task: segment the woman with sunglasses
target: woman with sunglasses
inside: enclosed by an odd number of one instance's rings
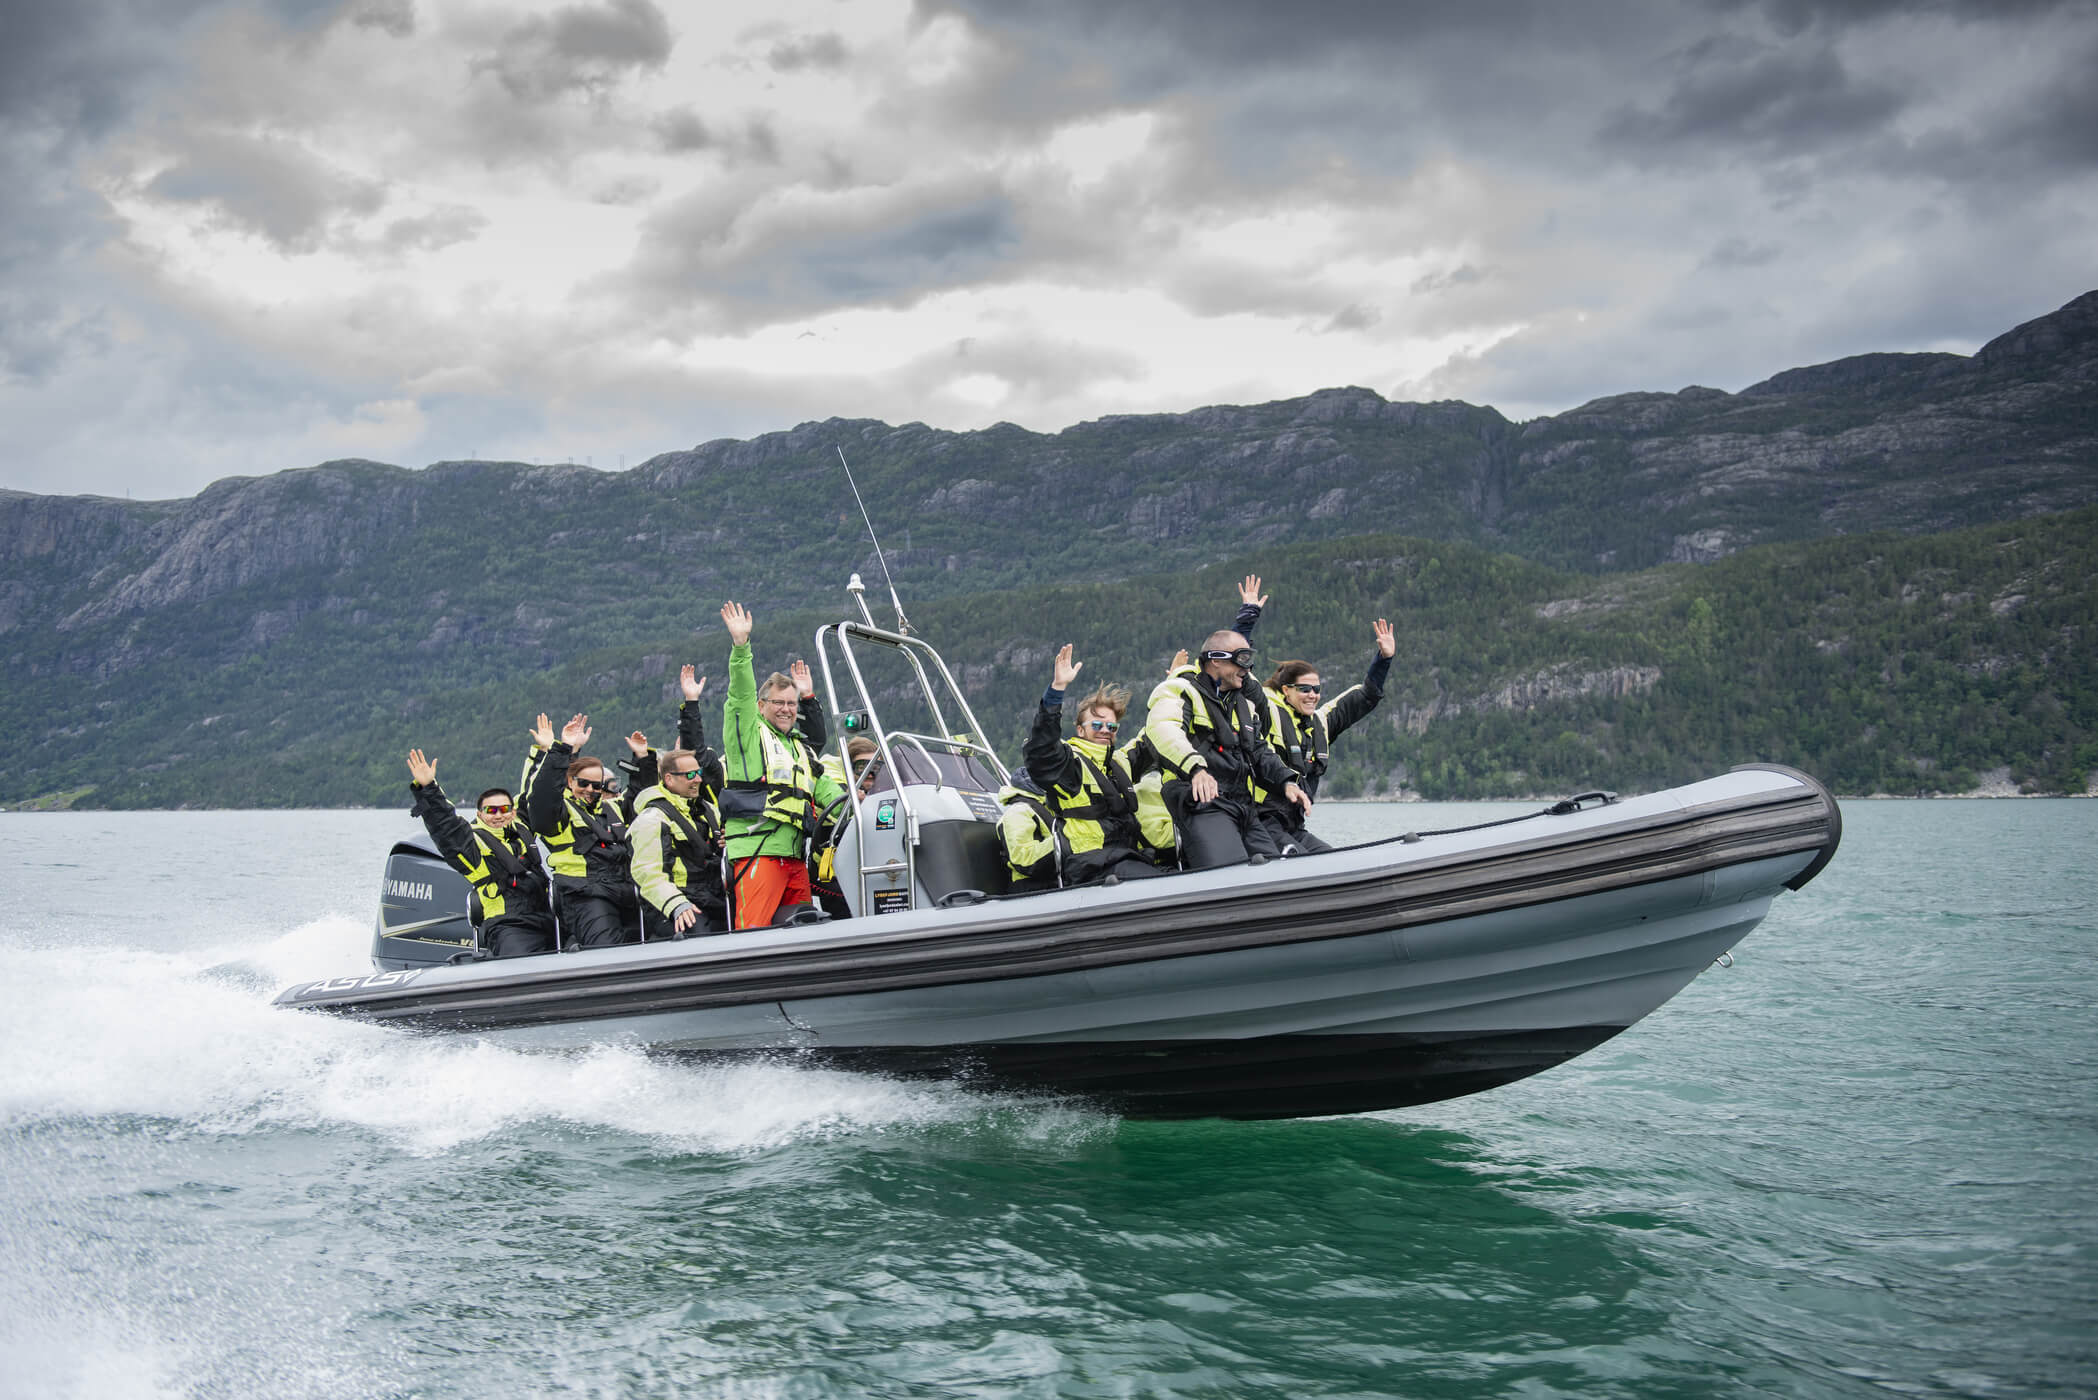
[[[1377,648],[1363,682],[1322,702],[1322,680],[1316,667],[1303,660],[1286,660],[1275,669],[1255,704],[1263,711],[1263,731],[1276,752],[1296,775],[1299,784],[1314,800],[1327,767],[1331,741],[1368,715],[1381,701],[1395,648],[1394,630],[1386,619],[1377,619],[1373,625]],[[1331,850],[1330,845],[1307,830],[1302,808],[1270,792],[1260,804],[1259,814],[1288,854],[1308,854]]]
[[[1152,861],[1138,821],[1138,799],[1127,756],[1115,750],[1116,736],[1132,695],[1120,687],[1099,687],[1077,703],[1077,733],[1067,740],[1061,736],[1064,696],[1084,664],[1072,660],[1073,647],[1066,643],[1054,658],[1052,681],[1045,691],[1023,753],[1026,772],[1046,795],[1046,805],[1057,815],[1069,851],[1062,870],[1066,887],[1108,878],[1145,878],[1162,873]]]
[[[607,767],[597,758],[576,753],[591,734],[586,715],[573,715],[556,740],[548,716],[540,714],[531,732],[534,746],[527,758],[522,786],[525,821],[547,846],[556,911],[565,943],[590,949],[640,941],[639,906],[629,872],[631,846],[627,828],[615,804],[604,800],[614,787]]]
[[[533,842],[514,820],[516,800],[507,789],[491,788],[478,795],[474,822],[462,820],[436,781],[435,764],[418,748],[407,754],[415,816],[421,819],[439,853],[466,878],[469,888],[468,914],[481,950],[498,958],[553,952],[556,928],[550,910],[548,879]]]

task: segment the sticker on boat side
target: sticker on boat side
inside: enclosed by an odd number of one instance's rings
[[[878,915],[894,912],[904,912],[910,908],[910,896],[907,890],[881,890],[873,892],[873,912]]]
[[[996,823],[1001,819],[1002,812],[994,797],[985,793],[964,790],[959,793],[972,813],[978,820]]]
[[[293,999],[304,999],[319,996],[403,986],[420,976],[425,969],[416,968],[356,977],[338,977],[309,984],[297,990]]]
[[[890,830],[896,826],[896,806],[893,800],[884,799],[878,805],[876,810],[875,825],[877,830]]]

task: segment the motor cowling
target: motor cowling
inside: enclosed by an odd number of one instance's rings
[[[476,945],[468,914],[469,887],[463,876],[428,847],[405,841],[394,844],[385,864],[373,944],[373,963],[382,971],[442,964]]]

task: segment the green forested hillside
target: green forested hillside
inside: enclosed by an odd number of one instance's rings
[[[1759,758],[1802,766],[1844,793],[1960,791],[1998,767],[2032,790],[2081,791],[2097,759],[2098,511],[2087,510],[1927,537],[1862,536],[1751,548],[1715,564],[1611,575],[1569,574],[1461,544],[1372,535],[1244,554],[1155,578],[938,599],[913,609],[913,621],[947,656],[1000,749],[1013,757],[1057,644],[1073,642],[1092,679],[1120,679],[1144,695],[1171,653],[1231,618],[1239,574],[1261,572],[1273,596],[1256,638],[1264,667],[1291,655],[1314,660],[1333,689],[1358,679],[1371,654],[1370,619],[1395,621],[1400,645],[1386,704],[1338,746],[1329,796],[1409,790],[1436,799],[1665,785]],[[713,596],[696,593],[684,614],[660,618],[658,636],[574,657],[528,675],[426,693],[413,688],[399,659],[427,640],[344,619],[324,646],[256,652],[227,667],[178,663],[114,670],[90,690],[80,674],[50,674],[11,685],[0,704],[18,752],[0,779],[0,801],[69,800],[108,806],[389,804],[404,802],[403,752],[428,747],[455,791],[514,779],[532,714],[589,711],[601,754],[631,727],[667,736],[677,664],[690,660],[722,684],[726,651]],[[843,611],[836,579],[810,578],[806,595],[820,610],[758,616],[759,666],[810,653],[813,629]]]

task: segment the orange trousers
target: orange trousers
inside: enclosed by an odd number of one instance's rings
[[[734,888],[735,928],[742,929],[768,926],[782,906],[809,902],[813,899],[806,863],[799,859],[759,856],[735,863],[741,870]]]

